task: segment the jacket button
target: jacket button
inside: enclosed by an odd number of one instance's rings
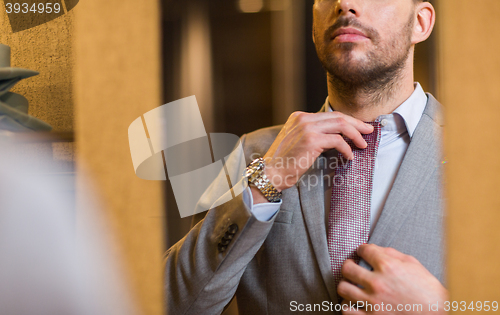
[[[226,250],[227,246],[222,245],[224,244],[219,243],[218,245],[218,249],[220,252],[224,252]]]
[[[227,231],[224,235],[224,238],[230,240],[232,240],[234,238],[234,234],[232,234],[228,232]]]
[[[234,235],[235,234],[236,234],[239,228],[238,228],[237,224],[233,224],[228,227],[228,231],[229,233]]]
[[[231,240],[224,238],[222,238],[220,242],[221,245],[225,246],[230,245],[228,244],[232,241]]]

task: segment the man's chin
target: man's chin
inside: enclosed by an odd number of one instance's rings
[[[369,53],[361,48],[362,47],[353,47],[349,49],[347,48],[340,51],[337,58],[340,62],[351,63],[353,67],[354,66],[365,63],[369,63],[370,62]],[[346,44],[350,44],[352,43],[348,43]]]
[[[336,62],[332,62],[326,69],[329,75],[333,77],[347,85],[356,86],[365,84],[367,79],[372,75],[369,65],[364,64],[362,61],[355,60],[349,59],[351,60],[339,60]]]
[[[328,71],[330,76],[332,76],[343,83],[343,86],[360,86],[366,83],[366,77],[363,73],[345,69],[346,70],[340,69],[336,69],[333,71]]]

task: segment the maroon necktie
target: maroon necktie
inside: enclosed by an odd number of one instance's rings
[[[342,277],[341,268],[346,259],[353,259],[359,264],[359,258],[356,253],[357,248],[361,245],[368,242],[370,226],[371,195],[373,179],[373,173],[380,137],[381,122],[370,122],[374,127],[374,132],[363,136],[368,145],[366,149],[360,149],[355,146],[350,139],[344,138],[353,150],[354,156],[353,161],[348,161],[339,154],[339,162],[335,172],[332,188],[331,204],[327,237],[331,264],[336,287],[337,287]]]

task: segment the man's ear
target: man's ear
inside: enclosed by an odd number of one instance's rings
[[[416,5],[416,17],[413,32],[412,40],[412,44],[416,44],[425,41],[431,34],[435,24],[436,15],[435,10],[431,3],[425,1]]]

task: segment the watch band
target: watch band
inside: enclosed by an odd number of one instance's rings
[[[252,184],[258,188],[266,198],[269,202],[279,202],[281,199],[282,193],[277,190],[271,183],[267,177],[264,173],[265,164],[263,158],[258,158],[253,161],[247,166],[246,170],[245,175],[248,179],[249,184]]]

